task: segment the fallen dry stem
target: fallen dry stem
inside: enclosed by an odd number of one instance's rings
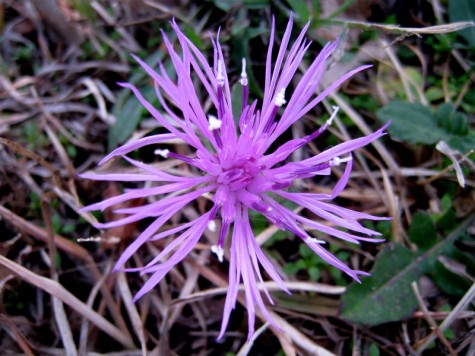
[[[467,308],[470,303],[472,303],[475,298],[475,282],[455,307],[445,320],[440,324],[438,329],[443,333],[447,328],[449,328],[453,321],[457,319],[459,314]],[[418,345],[417,350],[421,354],[428,346],[437,336],[437,335],[434,331],[429,335]]]
[[[347,288],[344,287],[333,286],[319,283],[297,282],[289,282],[285,282],[286,287],[290,290],[298,291],[313,292],[331,295],[340,295],[344,293]],[[228,290],[228,287],[220,287],[206,290],[191,294],[173,301],[174,304],[183,303],[188,303],[222,294],[226,294]],[[269,292],[281,291],[281,288],[275,282],[267,281],[258,285],[260,291],[268,290]],[[238,288],[240,291],[244,291],[244,285],[240,284]]]
[[[102,275],[95,262],[86,249],[79,245],[59,235],[54,234],[54,240],[56,247],[71,256],[83,262],[89,270],[96,281],[100,280]],[[48,244],[48,235],[46,231],[24,219],[6,208],[0,205],[0,217],[12,224],[17,230],[32,236],[41,241]],[[110,290],[105,286],[101,284],[101,291],[108,307],[116,323],[123,333],[127,334],[130,338],[127,327],[118,307],[111,294]]]
[[[49,170],[54,180],[59,186],[61,181],[59,171],[51,165],[51,164],[41,157],[27,149],[18,144],[14,142],[4,138],[0,138],[0,142],[16,153],[27,157]]]
[[[68,355],[75,356],[77,355],[77,349],[72,334],[69,322],[66,316],[64,306],[58,298],[52,296],[53,313],[61,338],[63,346]],[[52,281],[58,282],[58,275],[55,262],[56,252],[56,246],[54,242],[54,231],[52,223],[51,210],[50,205],[43,201],[41,201],[41,207],[48,236],[49,266]]]
[[[0,313],[0,323],[3,324],[7,331],[10,335],[16,342],[26,356],[34,356],[33,347],[15,324],[15,323],[10,320],[6,315]]]
[[[94,311],[68,291],[57,282],[45,277],[40,276],[18,264],[0,255],[0,265],[7,269],[12,273],[16,275],[25,281],[41,289],[52,296],[57,298],[91,321],[93,324],[127,348],[135,349],[135,346],[130,336],[124,333],[112,324],[101,315]]]
[[[437,324],[434,320],[430,315],[426,305],[420,293],[416,282],[411,282],[411,286],[415,295],[419,305],[423,313],[424,317],[430,326],[433,331],[432,332],[436,334],[442,342],[447,348],[451,356],[456,356],[456,354],[449,342],[443,333],[439,329]],[[412,347],[416,350],[418,349],[417,344]]]

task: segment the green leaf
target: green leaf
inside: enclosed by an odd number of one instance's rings
[[[453,136],[451,137],[446,141],[449,146],[461,152],[461,153],[465,153],[469,150],[474,150],[475,152],[475,137],[471,135],[467,135],[465,136]]]
[[[421,250],[425,250],[429,248],[434,245],[437,239],[437,232],[434,224],[431,218],[427,213],[423,212],[418,212],[414,214],[412,223],[409,230],[409,236],[410,240],[416,244]]]
[[[378,111],[377,114],[378,119],[384,123],[393,120],[388,129],[390,134],[407,142],[412,143],[434,144],[444,138],[445,132],[438,128],[431,112],[428,108],[418,103],[412,103],[404,101],[393,101]]]
[[[418,280],[422,275],[432,273],[438,257],[443,254],[448,256],[454,252],[454,243],[467,229],[475,219],[475,213],[468,218],[462,224],[445,239],[432,247],[422,254],[414,253],[399,245],[391,244],[384,247],[378,256],[372,272],[372,277],[365,279],[362,284],[353,284],[342,297],[340,307],[340,316],[344,319],[353,323],[371,326],[393,321],[398,321],[407,317],[416,309],[418,304],[411,287],[411,283]]]
[[[320,277],[320,272],[319,268],[315,267],[311,267],[308,269],[308,273],[309,275],[311,280],[316,281],[318,281]]]
[[[455,106],[451,103],[445,103],[440,105],[435,114],[435,116],[438,126],[442,127],[448,132],[457,135],[467,135],[469,132],[468,122],[466,117],[464,114],[457,112]]]
[[[417,301],[410,287],[410,283],[418,278],[418,272],[408,268],[417,258],[416,254],[399,245],[391,244],[384,247],[378,256],[374,267],[372,271],[372,277],[364,280],[361,285],[352,285],[343,296],[341,302],[341,317],[346,320],[359,324],[368,325],[375,325],[390,321],[394,321],[409,316],[417,305]]]
[[[309,20],[310,18],[310,14],[309,9],[305,1],[303,0],[289,0],[287,1],[293,12],[295,13],[296,19],[301,20],[299,21],[305,22]]]
[[[392,136],[409,143],[428,144],[434,144],[440,140],[444,140],[451,147],[464,153],[471,149],[475,151],[475,136],[469,133],[467,118],[464,114],[457,112],[452,104],[442,104],[434,115],[427,107],[421,104],[408,102],[399,100],[395,100],[384,107],[377,112],[377,116],[380,121],[384,123],[393,120],[388,130]]]
[[[472,0],[449,0],[448,9],[449,21],[453,23],[453,22],[464,21],[475,21],[475,2]],[[475,47],[475,28],[471,27],[463,30],[460,30],[459,33],[467,42],[471,47]]]
[[[453,296],[462,297],[470,286],[471,284],[469,280],[451,271],[444,266],[441,262],[437,261],[435,265],[434,276],[434,280],[438,287],[447,294]]]
[[[372,356],[379,356],[380,354],[379,348],[378,348],[377,344],[372,343],[370,347],[369,348],[369,355]]]
[[[143,108],[138,100],[134,96],[130,96],[130,94],[124,90],[119,95],[113,110],[113,113],[117,120],[110,128],[108,135],[108,149],[112,150],[127,139],[131,135],[138,125],[142,116],[141,115]]]

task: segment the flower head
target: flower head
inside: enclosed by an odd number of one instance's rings
[[[317,155],[297,162],[286,161],[292,153],[316,138],[330,125],[337,112],[337,108],[326,123],[308,136],[287,141],[276,149],[270,148],[291,125],[311,110],[343,82],[356,73],[369,66],[362,66],[346,74],[316,95],[328,59],[337,46],[336,42],[327,44],[295,85],[292,91],[288,88],[310,44],[304,37],[308,25],[303,29],[294,43],[289,45],[292,26],[292,17],[285,31],[274,65],[272,61],[275,30],[273,23],[266,60],[264,97],[261,106],[255,101],[249,104],[246,63],[243,58],[240,82],[243,94],[240,117],[233,116],[230,86],[223,54],[219,41],[213,41],[214,51],[213,65],[209,64],[205,57],[181,31],[174,21],[172,26],[178,37],[181,51],[176,51],[164,33],[164,40],[176,72],[176,80],[172,79],[161,64],[157,71],[135,56],[136,60],[153,80],[158,98],[163,108],[161,113],[145,99],[136,87],[128,83],[120,83],[124,87],[131,89],[139,101],[168,132],[143,138],[118,148],[103,159],[100,164],[120,155],[142,173],[84,174],[83,177],[91,179],[149,183],[146,188],[130,189],[120,195],[89,206],[83,210],[101,210],[131,199],[160,195],[160,199],[139,207],[116,209],[127,216],[111,222],[98,224],[97,228],[111,228],[149,218],[155,219],[128,247],[117,261],[116,269],[120,269],[145,242],[176,236],[153,260],[143,267],[124,269],[148,274],[151,276],[134,298],[139,298],[156,286],[168,271],[187,256],[207,229],[216,231],[217,239],[211,247],[219,261],[229,258],[229,288],[226,299],[220,337],[225,333],[231,311],[235,307],[239,283],[243,282],[249,319],[249,337],[253,335],[256,307],[272,323],[257,285],[263,281],[261,269],[284,290],[288,292],[284,282],[256,241],[251,226],[249,211],[254,210],[281,229],[289,231],[298,237],[325,261],[338,268],[356,280],[367,273],[351,269],[323,247],[324,241],[311,237],[306,230],[310,229],[354,243],[362,241],[381,241],[371,237],[379,234],[362,226],[357,220],[380,218],[336,206],[330,202],[345,188],[352,168],[352,151],[366,145],[382,136],[383,128],[368,136],[344,142]],[[130,158],[125,154],[148,145],[154,145],[158,159],[175,159],[190,165],[192,175],[171,174]],[[289,192],[294,180],[332,174],[332,166],[346,166],[331,194],[320,194]],[[158,232],[168,220],[186,206],[203,195],[212,196],[209,210],[203,215],[182,225]],[[172,152],[159,145],[177,139],[189,145],[193,153],[191,157]],[[280,203],[284,199],[301,206],[329,224],[325,224],[298,214]],[[209,113],[205,112],[194,84],[196,77],[214,106]],[[230,250],[225,249],[226,239],[230,239]],[[272,299],[266,291],[267,298],[271,304]],[[345,231],[332,226],[343,227]]]

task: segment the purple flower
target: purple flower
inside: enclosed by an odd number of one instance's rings
[[[281,229],[291,231],[324,260],[359,281],[358,276],[368,274],[350,268],[324,248],[325,241],[310,237],[305,227],[354,243],[362,241],[382,241],[371,237],[380,234],[362,226],[357,220],[364,219],[377,220],[381,218],[339,207],[329,202],[343,190],[348,181],[352,167],[352,151],[366,145],[384,135],[383,128],[368,136],[344,142],[317,155],[297,162],[286,161],[292,153],[316,138],[330,125],[337,112],[337,108],[323,126],[310,135],[285,142],[276,149],[270,148],[291,125],[311,110],[343,82],[368,66],[362,66],[344,75],[316,96],[317,89],[328,59],[337,46],[336,42],[327,44],[314,60],[290,93],[289,85],[310,44],[304,37],[308,24],[288,50],[292,26],[291,17],[281,42],[274,65],[272,59],[275,31],[273,22],[266,62],[264,99],[260,106],[256,100],[248,105],[248,80],[244,58],[240,80],[243,96],[240,118],[233,115],[230,86],[225,66],[226,62],[219,41],[213,41],[214,57],[212,66],[200,51],[181,31],[174,21],[172,26],[178,37],[180,51],[175,50],[164,33],[163,36],[176,73],[176,80],[169,75],[161,63],[157,72],[139,58],[133,56],[153,80],[157,96],[163,108],[161,113],[145,99],[136,87],[122,82],[121,86],[131,89],[139,101],[158,122],[169,132],[146,137],[118,148],[102,160],[101,164],[116,156],[121,156],[142,173],[83,174],[88,179],[134,182],[148,182],[147,187],[126,190],[123,194],[86,207],[84,211],[101,210],[135,198],[145,198],[159,195],[160,199],[138,207],[116,209],[115,212],[128,215],[118,220],[97,224],[97,228],[111,228],[149,218],[155,219],[128,247],[118,260],[115,268],[119,270],[144,243],[172,236],[177,236],[164,250],[143,268],[129,268],[124,270],[149,274],[149,279],[135,296],[136,300],[155,287],[170,270],[190,253],[207,228],[213,231],[220,225],[216,243],[210,248],[221,262],[226,254],[229,259],[229,288],[226,299],[220,337],[225,333],[231,311],[235,307],[239,283],[243,282],[249,323],[249,337],[253,336],[256,305],[269,322],[273,324],[257,285],[263,281],[261,269],[284,290],[288,292],[284,282],[256,241],[251,226],[249,211],[254,210]],[[130,152],[145,146],[167,143],[178,139],[189,145],[193,154],[189,157],[158,147],[155,152],[158,156],[179,160],[189,165],[190,169],[186,175],[168,173],[125,156]],[[294,180],[332,174],[332,166],[346,166],[331,194],[300,193],[288,191]],[[164,231],[157,232],[173,216],[186,206],[203,195],[211,197],[210,209],[204,214],[192,221]],[[294,212],[280,203],[284,199],[303,207],[320,218],[315,220]],[[198,94],[204,91],[212,104],[210,111],[206,112]],[[230,239],[229,256],[225,250],[225,239]],[[194,87],[199,78],[199,91]],[[266,296],[271,304],[272,300],[266,290]],[[326,220],[329,224],[317,221]]]

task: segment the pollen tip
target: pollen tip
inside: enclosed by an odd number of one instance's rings
[[[207,225],[207,228],[212,232],[216,232],[217,225],[215,221],[214,220],[210,220]]]
[[[222,63],[220,59],[218,59],[217,68],[217,74],[216,79],[218,83],[219,86],[224,86],[224,78],[223,74]]]
[[[210,115],[208,116],[209,120],[209,123],[208,130],[211,131],[218,129],[220,129],[222,124],[222,121],[215,117],[216,116]]]
[[[224,259],[224,251],[222,247],[217,245],[212,245],[211,248],[211,252],[215,254],[216,254],[217,257],[220,263],[222,263]]]
[[[308,237],[306,240],[307,243],[324,244],[327,242],[316,238],[314,238]]]
[[[243,86],[247,86],[248,84],[248,79],[246,71],[246,60],[243,56],[242,61],[242,69],[240,83]]]
[[[352,160],[352,156],[350,154],[349,156],[342,158],[338,157],[338,156],[330,160],[330,162],[329,162],[331,166],[338,166],[342,163],[344,163],[348,162]]]
[[[170,152],[168,149],[156,149],[154,152],[155,155],[159,155],[164,158],[168,158],[168,156]]]
[[[280,107],[285,104],[286,104],[285,95],[285,88],[284,88],[280,90],[276,96],[274,102],[276,106]]]

